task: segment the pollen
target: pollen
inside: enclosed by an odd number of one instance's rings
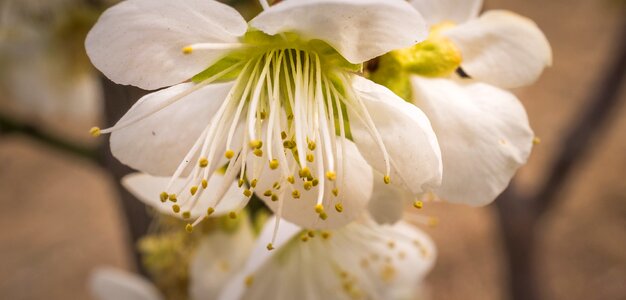
[[[342,203],[337,203],[335,206],[335,210],[340,213],[343,212],[343,208],[344,210]]]
[[[324,231],[321,234],[322,238],[325,239],[329,239],[331,235],[330,232]]]
[[[308,231],[307,234],[310,238],[314,238],[315,236],[315,235],[314,231]]]
[[[207,215],[210,215],[214,213],[215,209],[213,207],[209,207],[207,210]]]
[[[209,163],[208,159],[204,158],[201,158],[198,163],[201,168],[203,168],[207,167]]]
[[[532,142],[533,142],[534,145],[537,145],[541,143],[541,139],[538,137],[534,137]]]
[[[183,220],[184,219],[189,219],[191,215],[189,211],[186,211],[182,213]]]
[[[319,218],[323,220],[326,220],[328,218],[328,214],[327,216],[326,212],[323,212],[319,214]]]
[[[281,139],[284,140],[287,138],[287,133],[284,131],[282,131],[281,134]]]
[[[244,181],[241,177],[238,181],[238,187],[241,188],[243,186],[244,182]]]
[[[190,189],[190,193],[192,196],[196,194],[198,190],[198,186],[192,186]]]
[[[192,53],[193,52],[193,48],[191,46],[187,46],[182,48],[182,53],[187,55]]]
[[[251,275],[250,275],[245,278],[244,283],[247,287],[249,287],[253,284],[254,280],[254,277]]]
[[[169,200],[173,202],[177,202],[177,198],[176,194],[170,194],[168,198]]]
[[[237,216],[236,212],[232,211],[230,211],[228,216],[230,217],[228,218],[235,219],[237,218]]]
[[[383,178],[384,183],[386,184],[390,184],[391,180],[389,175],[385,175]]]
[[[206,179],[202,179],[201,184],[203,189],[206,189],[208,185],[208,181]]]
[[[173,212],[175,213],[179,213],[180,211],[180,206],[176,204],[175,203],[172,207]]]
[[[336,173],[333,171],[328,171],[327,173],[326,171],[326,176],[328,180],[333,181],[336,179]]]
[[[306,155],[306,160],[309,162],[314,162],[314,155],[311,153],[310,153]]]
[[[272,159],[269,163],[269,165],[270,169],[274,170],[278,168],[279,164],[278,160],[276,159]]]
[[[304,233],[301,237],[301,241],[303,242],[307,242],[309,239],[309,237],[305,234]]]
[[[288,149],[292,149],[296,146],[295,142],[294,142],[290,140],[287,140],[283,142],[283,147]]]
[[[233,150],[227,150],[224,155],[226,155],[224,156],[228,159],[232,159],[233,158],[235,153],[234,152]]]
[[[101,134],[101,129],[98,127],[92,127],[89,132],[92,137],[99,137]]]
[[[247,197],[251,197],[252,193],[251,190],[247,189],[246,188],[243,192],[243,195]]]
[[[189,233],[191,233],[193,231],[193,227],[192,224],[187,224],[185,228],[185,230]]]
[[[261,140],[253,140],[252,142],[251,140],[249,144],[252,149],[259,149],[261,148],[263,144]]]
[[[309,140],[308,145],[309,150],[314,151],[316,148],[316,143],[314,141],[310,141]]]
[[[272,194],[274,195],[271,195],[271,201],[278,201],[278,196],[276,194]]]
[[[254,149],[253,152],[254,155],[258,157],[262,157],[263,155],[263,151],[260,149]]]
[[[304,182],[304,189],[308,191],[311,190],[311,189],[313,185],[311,181],[308,181]]]
[[[257,179],[253,179],[250,183],[250,185],[253,189],[254,188],[257,186],[258,181]]]
[[[423,202],[419,200],[415,200],[417,201],[414,201],[413,206],[418,209],[422,209],[423,207]]]
[[[268,243],[266,247],[268,251],[274,250],[275,249],[273,245],[271,244],[273,243]]]
[[[299,190],[294,190],[292,193],[292,197],[295,199],[299,199],[300,198],[300,194]]]
[[[317,204],[315,207],[315,212],[319,214],[322,214],[320,213],[324,212],[324,208],[322,204]]]
[[[313,186],[314,187],[318,185],[319,183],[319,179],[315,178],[314,178],[311,182]]]
[[[162,192],[160,195],[160,201],[164,203],[165,202],[168,200],[169,196],[167,192]]]
[[[271,190],[270,191],[269,189],[265,191],[263,195],[267,197],[273,196],[271,195],[273,194]]]
[[[332,194],[336,197],[337,197],[339,193],[339,189],[338,188],[334,188],[332,191]]]
[[[293,175],[292,177],[291,175],[287,177],[287,181],[292,184],[296,183],[295,182],[295,179]]]
[[[299,175],[302,179],[303,178],[307,177],[311,175],[311,172],[309,168],[307,167],[305,167],[301,169],[300,168]]]

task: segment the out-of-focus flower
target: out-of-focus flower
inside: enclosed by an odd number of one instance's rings
[[[287,222],[280,227],[275,251],[269,252],[264,247],[263,240],[270,236],[274,230],[273,221],[269,221],[243,270],[231,280],[230,284],[223,290],[220,299],[300,299],[304,298],[317,299],[413,299],[418,293],[422,279],[432,267],[436,256],[434,244],[426,235],[410,224],[401,221],[393,225],[381,225],[364,217],[339,229],[327,231],[307,231]]]
[[[413,0],[412,4],[422,12],[431,26],[431,32],[427,40],[413,47],[393,51],[380,59],[377,69],[371,75],[372,79],[388,86],[425,112],[432,124],[441,147],[443,163],[443,177],[441,186],[434,190],[437,196],[447,201],[475,205],[489,204],[507,185],[518,168],[525,163],[531,151],[534,137],[523,106],[512,93],[489,84],[494,84],[504,87],[522,86],[533,82],[551,62],[551,50],[546,38],[532,21],[509,12],[499,11],[490,11],[477,18],[482,1],[445,1]],[[403,193],[390,187],[380,186],[369,204],[380,208],[376,216],[378,221],[393,222],[400,217],[402,207],[386,205],[389,194],[401,197]],[[464,72],[463,76],[458,76],[455,71]],[[421,208],[421,200],[414,204]]]
[[[160,0],[127,0],[109,9],[100,18],[87,37],[86,47],[93,64],[114,82],[152,89],[171,86],[144,97],[111,129],[92,128],[92,134],[111,133],[111,148],[114,155],[125,164],[152,175],[172,176],[169,184],[163,187],[162,198],[173,198],[183,205],[191,201],[189,211],[198,205],[203,189],[198,189],[219,169],[225,169],[223,185],[213,199],[202,206],[200,210],[213,211],[239,173],[239,187],[248,182],[243,193],[249,198],[255,191],[280,216],[309,228],[329,228],[345,225],[362,213],[372,190],[372,166],[382,182],[396,184],[415,196],[430,191],[441,182],[440,150],[427,118],[420,110],[404,101],[385,88],[354,74],[363,62],[397,48],[414,45],[427,35],[420,15],[406,1],[357,1],[339,0],[285,1],[267,8],[248,23],[232,8],[211,0],[172,1]],[[173,184],[184,177],[183,190],[198,192],[180,194]]]

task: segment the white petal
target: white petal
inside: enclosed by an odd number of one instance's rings
[[[123,163],[133,168],[150,174],[167,176],[172,175],[200,135],[222,103],[232,86],[232,82],[222,84],[212,84],[198,90],[142,120],[128,127],[114,131],[111,135],[110,141],[112,154]],[[145,114],[179,94],[184,92],[193,87],[194,83],[184,83],[146,95],[137,102],[120,120],[118,124],[134,119]]]
[[[400,220],[402,217],[406,203],[413,200],[413,196],[405,190],[397,187],[396,185],[386,184],[381,180],[374,180],[374,186],[373,193],[368,204],[368,210],[373,219],[380,224],[393,224]],[[381,178],[381,175],[375,178]]]
[[[385,87],[358,76],[354,76],[353,87],[367,109],[380,135],[391,160],[391,182],[403,187],[415,195],[432,190],[440,184],[442,170],[441,155],[437,139],[426,116],[420,109],[402,99]],[[386,169],[382,154],[376,141],[350,108],[350,126],[353,138],[361,153],[372,167],[384,174]],[[381,177],[374,180],[383,180]]]
[[[372,192],[373,178],[371,168],[358,151],[354,143],[346,140],[345,145],[346,156],[344,160],[345,166],[344,186],[339,186],[339,197],[332,195],[333,183],[325,178],[324,199],[323,205],[328,216],[326,220],[321,220],[315,209],[320,185],[313,187],[307,192],[304,188],[302,180],[297,179],[294,185],[284,182],[282,189],[286,189],[281,217],[304,228],[316,229],[341,227],[357,218],[365,211]],[[280,169],[274,170],[265,167],[262,175],[258,182],[256,191],[259,196],[274,212],[278,211],[280,201],[271,201],[270,197],[262,195],[268,189],[273,190],[273,185],[280,177]],[[292,188],[297,189],[301,195],[299,199],[292,199]],[[343,212],[339,213],[335,209],[335,204],[340,202],[343,206]],[[316,166],[309,166],[313,175],[317,174]],[[253,164],[248,167],[252,170]],[[295,163],[291,157],[291,163]],[[340,179],[335,181],[339,183]]]
[[[428,79],[415,77],[413,80],[416,103],[428,116],[438,137],[443,156],[444,170],[442,185],[436,192],[438,196],[448,201],[473,205],[484,205],[490,203],[507,185],[518,168],[526,162],[532,147],[533,133],[529,125],[526,113],[522,105],[513,94],[489,85],[481,83],[464,84],[445,79]]]
[[[435,25],[442,22],[453,22],[458,24],[466,22],[477,17],[483,4],[483,0],[408,0],[425,18],[429,25]]]
[[[182,54],[183,47],[196,43],[236,43],[238,39],[247,29],[247,24],[237,11],[227,5],[211,0],[192,0],[178,1],[156,0],[127,0],[115,5],[104,12],[87,36],[86,43],[87,52],[93,64],[109,78],[116,83],[134,85],[144,89],[151,90],[180,83],[205,69],[226,54],[225,50],[198,51],[190,55]]]
[[[91,275],[89,282],[90,289],[94,297],[99,300],[157,300],[164,299],[155,286],[147,280],[143,278],[125,271],[107,267],[95,270]]]
[[[256,243],[253,247],[251,254],[246,262],[244,267],[231,279],[221,293],[218,299],[221,300],[242,299],[241,298],[246,289],[245,280],[249,276],[269,260],[285,246],[297,233],[301,232],[301,228],[282,219],[276,235],[276,239],[273,244],[274,250],[270,251],[267,249],[267,245],[271,240],[274,233],[276,218],[275,216],[267,220]]]
[[[157,210],[161,213],[179,217],[182,215],[175,214],[172,209],[173,202],[169,201],[162,203],[159,196],[164,190],[170,181],[170,177],[156,177],[140,173],[133,173],[122,178],[122,185],[136,197],[147,205]],[[215,174],[210,177],[206,191],[200,195],[197,204],[190,211],[188,207],[180,202],[176,203],[181,206],[181,210],[190,212],[191,220],[205,215],[210,203],[216,202],[214,191],[218,190],[222,185],[224,180],[223,175]],[[232,211],[237,211],[247,203],[248,198],[243,195],[235,182],[232,182],[228,190],[211,216],[219,216],[224,215]],[[176,179],[172,186],[172,190],[178,190],[184,188],[185,179]],[[179,201],[191,196],[190,194],[178,195]],[[185,193],[190,193],[186,190]]]
[[[550,45],[545,36],[533,21],[508,11],[488,11],[479,18],[451,29],[443,33],[452,39],[459,48],[463,57],[462,68],[467,74],[475,79],[504,88],[512,88],[531,84],[537,79],[546,67],[552,65],[552,53]]]
[[[264,11],[250,22],[251,26],[255,27],[270,35],[286,32],[295,32],[308,39],[319,39],[328,43],[352,63],[360,63],[389,52],[394,49],[412,46],[426,38],[427,34],[427,28],[420,14],[404,1],[398,0],[292,0],[279,3]]]
[[[217,299],[217,297],[225,286],[242,268],[248,259],[255,242],[250,222],[248,217],[244,215],[239,223],[235,232],[213,231],[201,240],[190,263],[190,282],[189,287],[190,299]]]
[[[359,222],[355,222],[332,232],[329,238],[325,239],[318,235],[304,243],[296,237],[282,248],[259,268],[253,271],[254,280],[241,299],[300,299],[305,295],[310,299],[353,299],[357,292],[362,299],[408,299],[415,294],[414,289],[432,267],[436,255],[432,240],[412,226],[402,222],[394,226],[378,225],[369,220]],[[349,281],[352,288],[352,293],[344,287]]]

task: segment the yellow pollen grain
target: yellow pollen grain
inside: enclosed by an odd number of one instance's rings
[[[292,197],[295,199],[299,199],[300,198],[300,194],[299,190],[294,190],[292,193]]]
[[[415,200],[417,201],[414,201],[413,206],[418,209],[422,209],[424,204],[423,203],[423,202],[419,200]]]
[[[275,249],[273,245],[271,244],[273,243],[268,243],[268,245],[266,247],[268,251],[274,250]]]
[[[273,196],[271,195],[273,194],[271,190],[270,191],[269,189],[265,191],[263,195],[267,197]]]
[[[251,187],[254,188],[257,186],[258,181],[257,179],[253,179],[250,183]]]
[[[311,181],[308,181],[304,182],[304,189],[308,191],[311,190],[312,186],[313,185]]]
[[[316,148],[316,143],[314,141],[310,141],[309,140],[308,145],[309,150],[314,151]]]
[[[288,176],[287,179],[288,182],[292,184],[296,183],[295,182],[295,177],[293,176]]]
[[[249,287],[253,284],[254,280],[254,277],[251,275],[250,275],[245,278],[244,283],[247,286],[245,287]]]
[[[263,151],[260,149],[254,149],[253,152],[254,155],[258,157],[262,157],[263,155]]]
[[[232,159],[234,156],[234,151],[232,150],[227,150],[224,155],[226,155],[224,156],[228,159]]]
[[[299,175],[302,179],[303,178],[307,177],[311,175],[311,172],[309,168],[307,167],[305,167],[299,170]]]
[[[176,204],[172,206],[172,209],[174,213],[178,213],[180,212],[180,208],[179,205]]]
[[[331,235],[330,232],[324,231],[321,234],[322,238],[325,239],[329,239]]]
[[[101,129],[98,127],[92,127],[89,132],[92,137],[99,137],[101,134]]]
[[[271,201],[278,201],[278,196],[276,194],[272,194],[274,195],[271,195]]]
[[[281,139],[284,140],[287,138],[287,133],[284,131],[282,131],[281,134]]]
[[[308,231],[307,234],[310,238],[314,238],[315,236],[315,235],[314,231]]]
[[[283,142],[283,147],[288,149],[292,149],[296,146],[295,142],[294,142],[290,140],[287,140]]]
[[[541,143],[541,139],[538,137],[534,137],[532,143],[533,141],[533,144],[537,145]]]
[[[198,186],[192,186],[190,189],[190,193],[192,196],[195,195],[198,190]]]
[[[238,187],[241,188],[243,186],[244,182],[244,181],[241,177],[238,181]]]
[[[328,216],[325,212],[323,212],[319,214],[320,219],[325,220],[329,217]]]
[[[270,169],[274,170],[278,168],[279,164],[278,160],[276,159],[272,159],[269,163],[269,165]]]
[[[166,202],[168,200],[169,196],[167,192],[162,192],[160,195],[160,201],[162,202]]]
[[[251,190],[247,189],[246,188],[243,192],[243,195],[247,197],[251,197],[252,193]]]
[[[256,149],[257,149],[261,148],[263,144],[261,140],[251,140],[249,144],[251,148]]]
[[[324,212],[324,208],[322,204],[317,204],[315,207],[315,212],[319,214],[323,212]]]
[[[319,179],[315,178],[314,178],[311,182],[313,186],[314,187],[318,185],[319,183]]]
[[[207,167],[209,162],[208,159],[204,158],[201,158],[198,163],[201,168],[203,168]]]
[[[187,46],[182,48],[182,53],[187,55],[192,53],[193,52],[193,48],[191,46]]]
[[[169,200],[173,202],[177,202],[177,198],[176,194],[170,194],[168,198]]]
[[[232,211],[229,213],[229,217],[232,219],[236,219],[237,217],[237,216],[236,212]]]
[[[182,213],[183,220],[184,219],[189,219],[190,217],[191,216],[189,211],[186,211]]]
[[[279,188],[280,190],[280,183],[277,181],[273,183],[273,188],[278,190]]]
[[[331,181],[334,181],[336,178],[336,173],[333,171],[327,171],[326,174],[326,178]]]
[[[266,119],[267,115],[268,114],[264,111],[261,111],[260,114],[260,119],[262,120]]]
[[[383,180],[385,184],[389,184],[391,182],[390,177],[389,175],[385,175],[383,178]]]
[[[193,227],[192,224],[187,224],[185,228],[185,230],[189,233],[191,233],[193,231]]]
[[[339,189],[338,188],[334,188],[333,190],[332,188],[332,194],[336,197],[337,197],[339,193]]]
[[[209,207],[207,210],[207,215],[210,215],[214,213],[215,209],[213,207]]]
[[[314,155],[311,153],[310,153],[306,155],[306,160],[309,162],[314,162]]]
[[[343,207],[342,203],[337,203],[335,206],[335,210],[340,213],[343,212]]]
[[[305,234],[304,233],[301,237],[301,241],[303,242],[307,242],[309,239],[309,237]]]
[[[208,185],[208,181],[206,179],[202,179],[201,184],[204,190],[205,189],[206,189]]]

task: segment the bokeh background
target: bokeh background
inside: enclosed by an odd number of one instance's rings
[[[90,126],[106,122],[100,78],[90,69],[81,41],[98,11],[90,9],[108,1],[46,0],[0,0],[0,299],[90,299],[86,286],[88,275],[96,266],[109,265],[133,271],[134,265],[130,236],[119,198],[119,190],[100,149],[106,149],[106,139],[93,140],[87,133]],[[538,294],[544,299],[626,299],[626,91],[622,88],[616,105],[605,118],[605,124],[589,142],[590,150],[576,165],[553,206],[536,224],[534,277]],[[580,119],[591,98],[600,91],[604,77],[616,61],[616,44],[624,39],[625,6],[615,0],[486,0],[485,9],[508,9],[531,18],[542,28],[554,48],[554,63],[535,85],[515,91],[527,108],[532,125],[542,142],[536,146],[529,162],[520,172],[516,182],[519,190],[530,191],[539,187],[563,138]],[[510,278],[496,205],[478,208],[438,204],[425,206],[424,213],[439,218],[438,226],[425,227],[437,243],[439,254],[437,265],[427,279],[425,292],[433,299],[507,299]]]

